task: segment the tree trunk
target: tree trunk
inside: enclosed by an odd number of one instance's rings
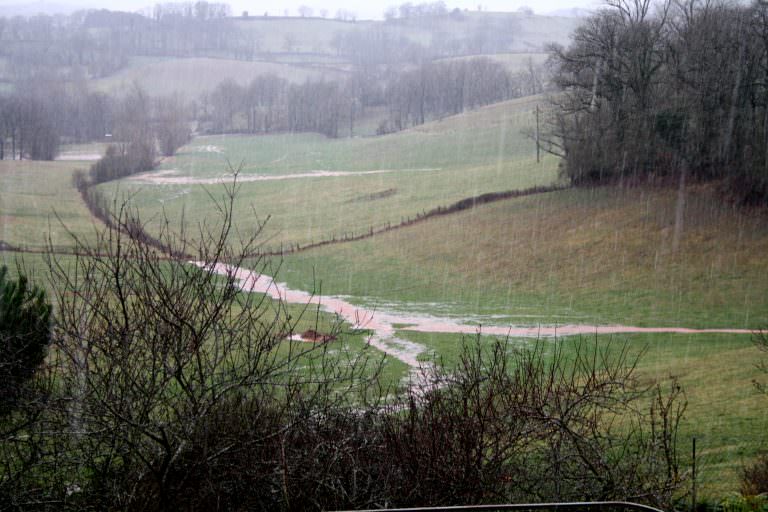
[[[684,225],[685,195],[685,185],[687,169],[687,162],[684,158],[681,163],[677,200],[676,208],[674,232],[673,236],[672,249],[673,253],[679,250],[680,241],[683,233]]]
[[[739,45],[739,55],[735,80],[732,92],[730,110],[721,157],[726,163],[731,161],[731,147],[736,115],[738,109],[739,97],[739,90],[741,86],[742,72],[745,51],[744,30],[739,30],[742,34]],[[738,25],[741,29],[741,24]]]

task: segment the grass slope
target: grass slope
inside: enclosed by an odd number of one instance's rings
[[[59,162],[18,161],[0,160],[0,239],[13,246],[37,250],[45,248],[49,235],[55,249],[67,249],[71,247],[71,241],[68,230],[77,236],[86,239],[94,235],[94,221],[72,183],[72,175],[78,169],[87,169],[90,162],[63,161]]]
[[[97,90],[111,93],[122,94],[136,83],[143,87],[152,96],[180,93],[191,99],[196,99],[203,93],[212,90],[225,80],[233,80],[242,85],[246,85],[259,75],[273,74],[293,82],[299,83],[309,79],[337,79],[344,74],[340,69],[315,67],[303,65],[258,61],[243,61],[228,59],[200,58],[167,59],[149,58],[134,58],[129,66],[108,77],[93,81],[93,87]]]
[[[293,287],[307,289],[319,278],[325,293],[353,296],[358,303],[410,301],[416,309],[460,315],[487,314],[505,315],[496,321],[529,324],[560,322],[633,324],[643,326],[665,326],[757,328],[768,324],[768,226],[764,214],[743,213],[719,202],[712,190],[701,186],[689,189],[679,250],[673,251],[676,193],[664,189],[620,189],[570,190],[504,201],[386,233],[363,241],[321,248],[285,257],[280,277]]]
[[[226,161],[243,162],[243,175],[256,174],[277,176],[319,170],[353,172],[379,170],[393,171],[375,174],[242,183],[235,217],[240,230],[254,229],[258,221],[270,216],[264,235],[267,247],[277,248],[281,245],[306,244],[354,233],[364,233],[470,196],[500,190],[520,189],[554,183],[557,175],[555,158],[545,158],[540,165],[535,163],[535,145],[520,132],[530,126],[537,97],[503,103],[384,137],[366,138],[328,139],[317,134],[200,137],[194,140],[175,157],[164,162],[161,168],[177,171],[176,175],[197,178],[213,178],[224,174]],[[193,225],[211,218],[212,208],[207,193],[217,194],[217,185],[206,186],[189,184],[165,185],[148,184],[129,179],[103,186],[110,193],[131,195],[145,217],[159,219],[165,213],[175,221],[183,217]],[[159,229],[158,221],[148,227]]]

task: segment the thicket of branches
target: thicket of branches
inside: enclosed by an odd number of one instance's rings
[[[57,309],[49,371],[39,374],[45,398],[27,412],[4,419],[0,453],[2,507],[19,510],[65,509],[190,510],[295,510],[552,500],[629,499],[667,507],[683,479],[677,460],[676,433],[685,402],[675,384],[665,390],[641,385],[635,375],[635,361],[624,348],[577,341],[543,342],[528,350],[480,340],[468,344],[459,364],[452,368],[438,367],[425,378],[426,387],[410,387],[396,394],[380,387],[377,360],[368,360],[369,351],[354,353],[334,350],[334,344],[305,345],[284,340],[296,324],[289,306],[240,289],[247,286],[236,272],[258,242],[258,233],[241,241],[235,254],[226,243],[236,232],[231,212],[236,188],[228,188],[216,204],[221,218],[193,233],[173,233],[167,226],[159,236],[164,245],[146,244],[141,220],[129,206],[115,207],[111,224],[92,245],[76,241],[78,255],[73,262],[50,256],[51,284]]]
[[[553,60],[556,70],[556,81],[565,93],[557,98],[549,148],[564,157],[564,172],[576,185],[624,179],[688,175],[697,179],[725,179],[730,189],[744,201],[763,202],[768,198],[768,3],[755,2],[748,6],[724,2],[701,2],[697,0],[670,0],[653,5],[649,0],[615,0],[577,30],[570,48],[556,48]]]

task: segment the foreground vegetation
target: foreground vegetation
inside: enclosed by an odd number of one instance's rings
[[[571,356],[574,347],[612,347],[615,351],[625,343],[630,355],[639,358],[636,377],[647,384],[674,377],[685,392],[687,407],[678,432],[678,438],[682,467],[691,469],[691,439],[697,438],[697,479],[699,498],[714,503],[739,490],[743,470],[762,453],[767,442],[768,419],[764,415],[766,396],[755,389],[754,381],[762,379],[763,372],[753,363],[760,357],[752,335],[704,334],[626,334],[609,336],[605,335],[583,337],[577,342],[575,338],[548,339],[540,342],[545,348],[545,358],[558,349]],[[398,331],[398,336],[429,348],[422,356],[423,361],[439,360],[448,368],[460,361],[466,337],[454,334],[413,332],[406,329]],[[509,353],[536,343],[529,338],[512,338],[507,341]],[[492,338],[485,338],[481,346],[488,351],[493,347]]]

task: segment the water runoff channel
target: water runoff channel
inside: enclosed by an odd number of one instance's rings
[[[599,325],[573,324],[530,326],[468,324],[455,317],[405,313],[368,308],[353,304],[341,297],[317,295],[306,291],[290,289],[285,283],[278,283],[271,276],[252,270],[221,263],[212,265],[201,262],[193,262],[198,266],[212,272],[232,278],[242,292],[265,294],[274,299],[290,304],[315,305],[321,310],[335,315],[352,325],[353,329],[364,329],[372,331],[367,344],[408,365],[411,369],[410,378],[418,384],[429,364],[419,360],[419,356],[428,350],[425,346],[397,337],[396,330],[432,333],[446,333],[527,338],[549,338],[580,335],[644,333],[700,334],[709,333],[752,334],[748,329],[699,329],[676,327],[639,327],[623,325]]]

